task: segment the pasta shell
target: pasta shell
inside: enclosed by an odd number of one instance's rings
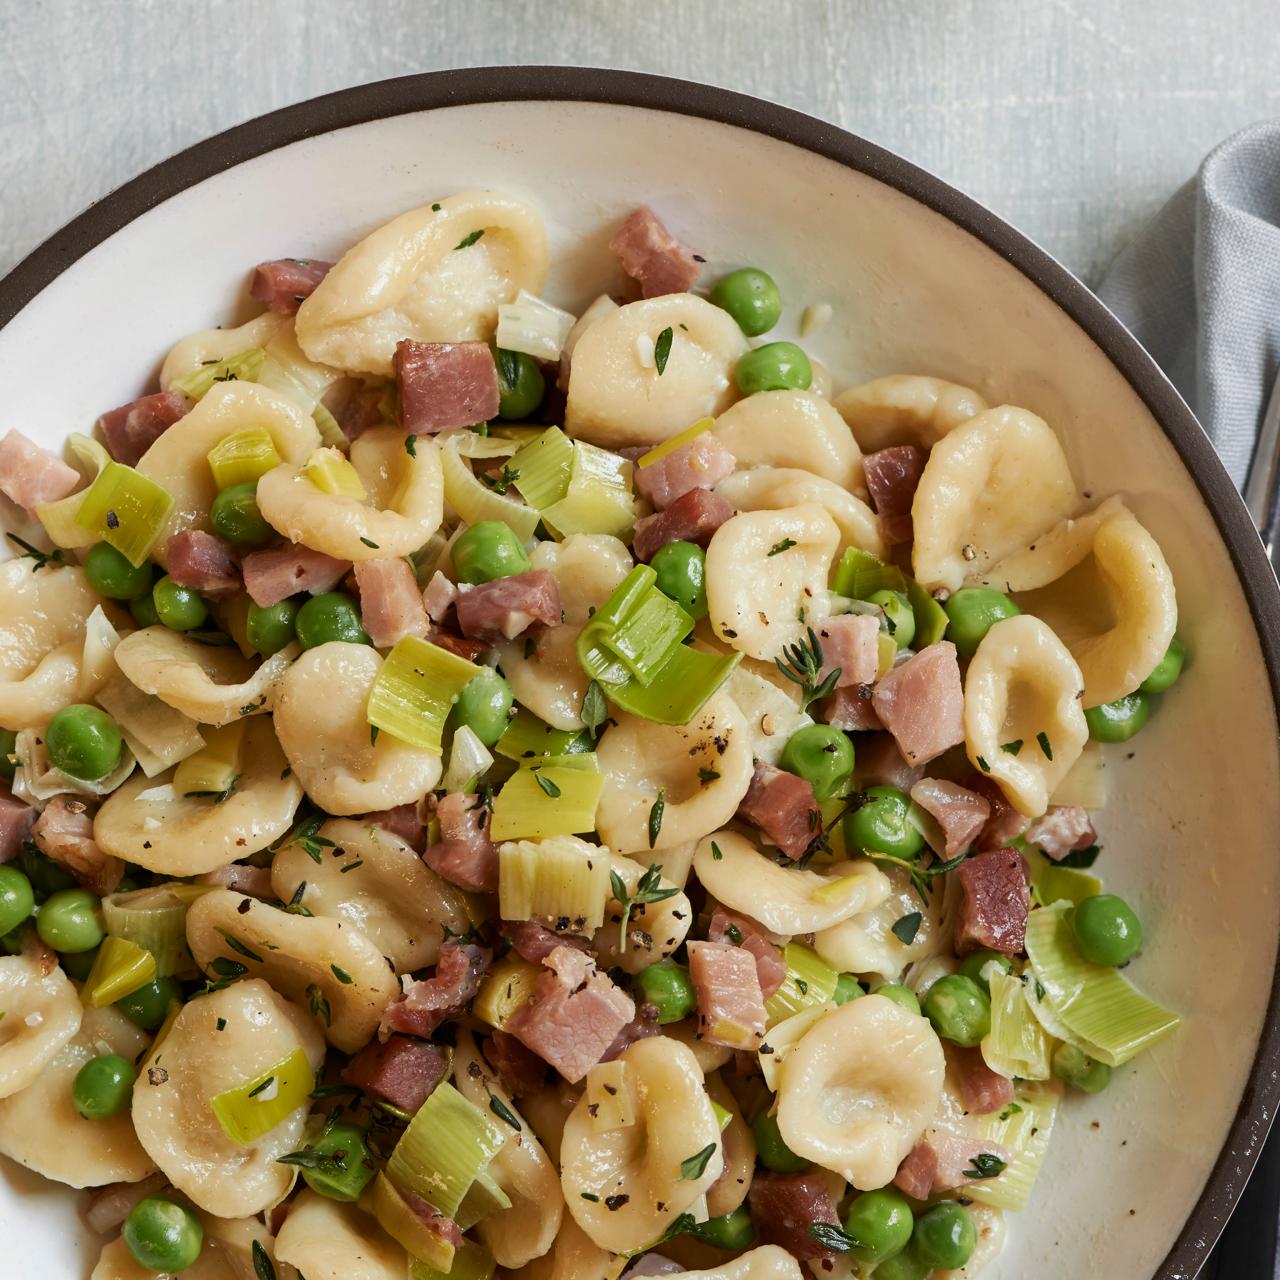
[[[707,1212],[713,1217],[722,1216],[738,1208],[746,1199],[754,1173],[757,1150],[752,1131],[743,1117],[739,1104],[722,1080],[717,1076],[708,1076],[706,1083],[707,1091],[712,1101],[730,1114],[730,1118],[721,1133],[724,1155],[724,1168],[719,1178],[707,1191]]]
[[[733,1060],[734,1050],[727,1046],[712,1044],[702,1036],[697,1018],[692,1017],[677,1023],[665,1025],[662,1029],[663,1035],[688,1048],[693,1054],[705,1076],[723,1067]]]
[[[379,811],[416,801],[439,782],[442,770],[441,758],[382,733],[372,740],[365,712],[369,694],[384,660],[368,645],[334,641],[307,650],[290,667],[280,685],[274,716],[275,732],[293,773],[314,801],[328,813],[343,815]]]
[[[171,348],[162,365],[159,377],[159,386],[167,391],[176,380],[188,376],[213,363],[217,363],[256,348],[265,348],[282,329],[293,324],[289,317],[268,311],[239,326],[198,331],[182,339]]]
[[[1050,627],[1038,618],[1025,614],[1000,621],[987,632],[970,663],[965,679],[964,720],[968,758],[1000,786],[1011,803],[1024,815],[1034,818],[1045,812],[1050,795],[1080,757],[1089,735],[1082,708],[1083,677],[1075,659]],[[1002,750],[1002,745],[1020,740],[1023,744],[1016,754]]]
[[[803,1280],[803,1274],[799,1264],[793,1256],[784,1249],[775,1245],[763,1245],[748,1251],[728,1262],[710,1269],[669,1273],[669,1280]]]
[[[228,889],[216,889],[198,898],[189,909],[186,920],[187,942],[197,963],[209,973],[219,957],[247,967],[251,976],[264,978],[287,998],[309,1007],[318,1018],[328,1041],[351,1054],[368,1042],[376,1031],[383,1009],[400,995],[400,986],[377,946],[356,929],[338,920],[290,914]]]
[[[676,293],[630,303],[600,317],[582,333],[573,350],[565,414],[565,431],[572,436],[612,449],[656,443],[676,435],[701,418],[721,414],[738,397],[733,368],[748,346],[736,322],[724,311],[694,294]],[[665,367],[659,373],[654,351],[657,339],[669,329],[671,336]]]
[[[551,1251],[542,1257],[531,1261],[521,1272],[521,1280],[582,1280],[597,1277],[605,1280],[619,1271],[620,1262],[612,1253],[596,1245],[570,1215],[566,1214]]]
[[[709,618],[716,636],[731,647],[751,657],[771,661],[805,634],[805,627],[827,615],[827,582],[840,537],[838,526],[820,506],[810,503],[781,510],[750,512],[734,516],[716,531],[706,552],[706,583]]]
[[[724,687],[746,721],[753,759],[777,766],[789,737],[799,729],[813,723],[813,718],[799,707],[798,687],[778,675],[776,667],[757,664],[748,659],[736,668]]]
[[[209,1105],[211,1098],[260,1075],[301,1049],[316,1071],[323,1060],[323,1041],[309,1017],[277,995],[266,982],[251,978],[194,999],[183,1006],[162,1042],[142,1061],[133,1093],[132,1114],[139,1141],[163,1173],[197,1206],[221,1218],[247,1217],[277,1204],[293,1184],[294,1172],[276,1158],[300,1146],[309,1106],[300,1106],[272,1130],[247,1146],[231,1141]]]
[[[914,445],[929,449],[952,430],[989,407],[984,398],[971,388],[926,375],[888,375],[848,389],[835,398],[834,405],[845,420],[865,452],[874,452],[891,446]]]
[[[405,1249],[386,1234],[374,1219],[353,1204],[338,1202],[305,1188],[292,1204],[276,1241],[276,1257],[290,1264],[309,1280],[405,1280],[407,1261]]]
[[[823,1017],[797,1044],[782,1066],[777,1108],[778,1126],[784,1141],[795,1153],[839,1174],[860,1191],[884,1186],[892,1180],[898,1167],[935,1116],[942,1093],[946,1065],[941,1044],[928,1021],[882,996],[871,995],[850,1002]]]
[[[627,973],[635,974],[672,954],[683,942],[691,926],[693,915],[691,904],[685,893],[679,892],[657,903],[641,903],[634,906],[628,924],[625,948],[618,947],[622,907],[612,896],[605,907],[605,924],[594,935],[592,945],[602,968],[620,967]],[[629,895],[635,893],[647,865],[631,858],[612,854],[609,864],[622,880]],[[659,877],[659,888],[668,889],[678,887],[664,875]]]
[[[82,1010],[76,990],[60,967],[43,974],[39,960],[31,956],[0,956],[0,1006],[6,1015],[0,1021],[0,1098],[8,1098],[31,1084],[77,1032],[81,1024]]]

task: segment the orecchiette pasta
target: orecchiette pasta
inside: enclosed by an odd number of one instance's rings
[[[916,445],[930,448],[951,430],[989,408],[982,396],[970,388],[925,375],[890,375],[847,389],[833,401],[865,452],[871,452],[897,445]]]
[[[933,447],[912,501],[914,575],[927,588],[958,589],[966,578],[980,578],[991,565],[1026,546],[1069,514],[1078,498],[1060,440],[1043,420],[1023,409],[1003,406],[982,412],[949,433]]]
[[[59,966],[46,973],[35,956],[0,956],[0,1073],[0,1098],[8,1098],[29,1086],[76,1033],[81,1025],[82,1009],[77,992]]]
[[[592,945],[603,968],[618,966],[628,973],[636,973],[671,954],[683,943],[692,922],[693,912],[688,898],[682,891],[655,903],[640,903],[634,906],[629,919],[625,947],[618,948],[622,906],[612,897],[605,907],[605,924],[595,934]],[[634,894],[645,869],[631,858],[613,855],[610,860],[611,869],[621,878],[629,894]],[[659,882],[662,889],[678,887],[664,875]],[[646,867],[653,860],[646,856]]]
[[[1047,809],[1049,795],[1077,761],[1089,736],[1081,704],[1083,680],[1079,666],[1064,644],[1044,622],[1028,614],[999,621],[983,638],[969,666],[964,689],[964,721],[967,751],[971,761],[997,783],[1014,806],[1028,817],[1037,817]],[[1021,739],[1025,746],[1015,754],[1001,749],[1002,744]]]
[[[827,581],[840,537],[837,525],[822,508],[812,503],[782,510],[749,512],[732,517],[713,535],[706,554],[706,582],[709,617],[716,635],[727,645],[754,658],[772,660],[803,635],[806,627],[828,614]]]
[[[1097,532],[1103,523],[1126,509],[1122,498],[1114,496],[1107,499],[1092,511],[1080,516],[1067,518],[1048,531],[1036,537],[1033,545],[1020,548],[985,571],[979,580],[980,585],[994,588],[1010,594],[1032,592],[1048,585],[1070,572],[1090,554]]]
[[[285,326],[293,326],[288,317],[269,310],[240,326],[197,331],[182,339],[171,348],[161,368],[159,382],[162,389],[169,389],[176,380],[191,375],[210,364],[220,362],[254,348],[265,348]]]
[[[796,1259],[784,1249],[775,1245],[763,1245],[742,1254],[730,1261],[710,1269],[669,1273],[669,1280],[802,1280],[803,1274]]]
[[[636,1118],[632,1125],[604,1132],[591,1123],[584,1097],[567,1120],[561,1155],[561,1181],[569,1212],[596,1245],[618,1253],[639,1249],[660,1237],[673,1220],[702,1197],[722,1172],[724,1162],[718,1122],[705,1089],[702,1073],[691,1051],[663,1036],[634,1042],[620,1057],[625,1067],[622,1086],[630,1095]],[[682,1177],[681,1164],[709,1146],[715,1148],[697,1177]]]
[[[38,505],[35,511],[50,540],[56,547],[73,549],[91,546],[97,540],[97,535],[77,524],[75,518],[79,511],[85,492],[112,460],[110,453],[96,439],[74,432],[68,438],[64,452],[69,454],[69,460],[81,474],[84,482],[71,493],[55,501]]]
[[[619,309],[619,305],[607,294],[601,294],[581,313],[570,330],[563,345],[557,375],[557,388],[567,393],[573,353],[583,333],[593,324],[604,316]]]
[[[707,1192],[707,1212],[713,1217],[722,1216],[738,1208],[746,1199],[754,1172],[757,1152],[756,1144],[750,1128],[743,1117],[739,1104],[719,1076],[707,1076],[706,1085],[709,1097],[731,1117],[721,1132],[725,1166],[720,1176]]]
[[[861,1191],[882,1186],[893,1179],[899,1165],[934,1117],[942,1092],[945,1064],[941,1043],[928,1022],[884,997],[872,995],[846,1004],[824,1018],[805,1034],[782,1066],[776,1119],[784,1141],[799,1155],[837,1173]]]
[[[734,366],[748,346],[736,322],[723,310],[692,294],[670,294],[628,304],[599,318],[580,335],[573,352],[565,416],[567,434],[611,449],[654,443],[670,438],[703,417],[720,414],[735,400]],[[665,330],[671,330],[670,350],[661,373],[654,359],[654,343]]]
[[[403,214],[371,233],[346,253],[299,309],[295,326],[299,344],[310,359],[342,369],[389,375],[397,341],[408,338],[426,342],[455,342],[488,339],[496,327],[498,305],[512,301],[522,288],[539,295],[545,282],[548,260],[546,233],[540,213],[523,202],[490,190],[460,193]]]
[[[163,1040],[141,1064],[133,1095],[132,1114],[139,1141],[163,1173],[198,1206],[223,1219],[248,1216],[273,1206],[289,1191],[295,1172],[276,1159],[300,1145],[308,1111],[305,1103],[259,1139],[244,1146],[227,1136],[209,1104],[212,1097],[260,1076],[301,1048],[314,1070],[323,1061],[323,1041],[310,1019],[257,978],[249,978],[185,1003]]]
[[[308,1189],[303,1191],[292,1204],[276,1242],[276,1257],[289,1264],[309,1280],[404,1280],[407,1268],[406,1251],[384,1232],[374,1219],[356,1206],[324,1197]]]
[[[731,819],[751,782],[753,764],[744,720],[730,697],[722,692],[713,696],[687,725],[666,726],[623,714],[600,738],[596,755],[605,780],[597,812],[597,829],[603,842],[621,854],[639,853],[650,849],[649,814],[660,792],[665,797],[660,836],[664,844],[695,840]],[[699,773],[709,770],[719,776],[705,780]]]
[[[155,872],[179,876],[197,875],[222,867],[264,849],[287,831],[304,793],[298,779],[289,772],[268,717],[248,721],[242,747],[243,770],[227,798],[176,795],[169,772],[150,779],[136,774],[108,797],[94,818],[94,840],[103,851]]]
[[[542,1257],[531,1261],[521,1272],[522,1280],[609,1280],[618,1270],[618,1260],[615,1255],[595,1244],[571,1215],[566,1214],[552,1249]]]
[[[265,519],[286,538],[343,560],[356,562],[410,555],[427,543],[443,519],[443,475],[438,447],[429,441],[419,442],[412,456],[405,450],[403,433],[389,427],[375,427],[362,434],[351,446],[350,459],[368,495],[368,501],[319,489],[293,459],[285,461],[258,480],[257,503]]]
[[[118,1010],[109,1007],[101,1009],[86,1008],[78,1031],[43,1068],[37,1078],[24,1089],[0,1101],[0,1152],[47,1178],[78,1188],[139,1181],[155,1170],[155,1164],[138,1143],[129,1112],[102,1119],[85,1119],[72,1102],[72,1087],[79,1070],[97,1054],[114,1053],[133,1063],[147,1045],[148,1037]]]
[[[696,1017],[664,1026],[663,1034],[688,1048],[693,1054],[701,1070],[707,1075],[725,1066],[733,1059],[734,1050],[727,1046],[712,1044],[701,1035]]]
[[[432,872],[410,846],[387,830],[351,820],[330,820],[316,834],[323,840],[332,842],[318,865],[299,843],[288,846],[276,853],[271,866],[272,889],[282,902],[296,902],[318,916],[337,917],[365,935],[403,973],[435,963],[445,934],[463,935],[470,924],[458,892]],[[300,885],[305,886],[299,899],[294,897]]]
[[[355,928],[339,920],[290,914],[228,889],[216,889],[200,897],[188,910],[186,924],[188,944],[197,963],[208,972],[219,957],[246,966],[251,976],[264,978],[285,996],[311,1008],[328,1039],[335,1047],[350,1053],[367,1043],[377,1030],[381,1011],[400,994],[399,984],[376,945]]]
[[[369,694],[383,661],[369,645],[332,641],[306,651],[287,670],[277,694],[274,720],[275,732],[293,773],[308,793],[326,812],[341,815],[380,811],[417,800],[438,783],[442,770],[441,758],[382,733],[372,742],[365,711]]]
[[[799,706],[798,688],[778,675],[776,666],[761,664],[747,659],[735,669],[724,687],[739,709],[747,725],[753,758],[777,766],[788,739],[799,729],[814,722],[812,717]]]

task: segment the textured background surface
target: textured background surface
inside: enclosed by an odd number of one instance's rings
[[[319,93],[380,78],[451,66],[530,62],[618,65],[719,83],[820,114],[902,153],[971,193],[1035,238],[1085,278],[1093,281],[1135,225],[1187,176],[1211,144],[1243,124],[1280,110],[1280,27],[1274,0],[354,0],[0,0],[0,273],[80,208],[156,161],[233,123]]]

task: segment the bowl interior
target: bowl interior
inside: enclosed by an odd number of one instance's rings
[[[749,262],[768,268],[787,300],[786,337],[807,304],[830,303],[833,319],[805,343],[832,371],[837,388],[884,372],[929,372],[976,386],[991,400],[1021,404],[1044,416],[1062,436],[1080,487],[1093,501],[1122,490],[1159,541],[1175,573],[1191,667],[1138,740],[1109,752],[1110,799],[1100,821],[1106,882],[1137,905],[1151,940],[1131,974],[1150,995],[1185,1013],[1184,1030],[1119,1074],[1108,1092],[1067,1105],[1030,1209],[1010,1221],[1010,1241],[991,1279],[1076,1277],[1100,1263],[1100,1274],[1146,1277],[1155,1272],[1199,1197],[1241,1098],[1263,1019],[1275,961],[1280,873],[1271,849],[1280,814],[1275,712],[1254,627],[1224,543],[1198,489],[1141,399],[1090,338],[1012,264],[945,218],[886,185],[791,144],[729,125],[645,108],[549,101],[454,106],[377,120],[308,138],[220,172],[150,210],[80,258],[0,331],[3,421],[53,446],[106,409],[146,390],[164,352],[180,335],[244,316],[246,272],[258,260],[285,255],[336,257],[356,238],[393,215],[446,193],[483,186],[513,192],[543,209],[553,246],[550,298],[573,309],[621,281],[605,241],[622,213],[647,202],[708,260],[708,273]],[[4,1165],[0,1185],[0,1231],[33,1276],[87,1274],[96,1253],[78,1227],[70,1197]]]

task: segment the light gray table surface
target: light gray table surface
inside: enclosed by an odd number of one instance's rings
[[[443,67],[534,62],[624,66],[726,85],[821,115],[909,157],[954,183],[1030,234],[1085,279],[1093,282],[1128,236],[1190,173],[1214,142],[1250,121],[1280,112],[1280,13],[1275,0],[0,0],[0,274],[76,212],[149,165],[231,124],[320,93],[373,80]]]

